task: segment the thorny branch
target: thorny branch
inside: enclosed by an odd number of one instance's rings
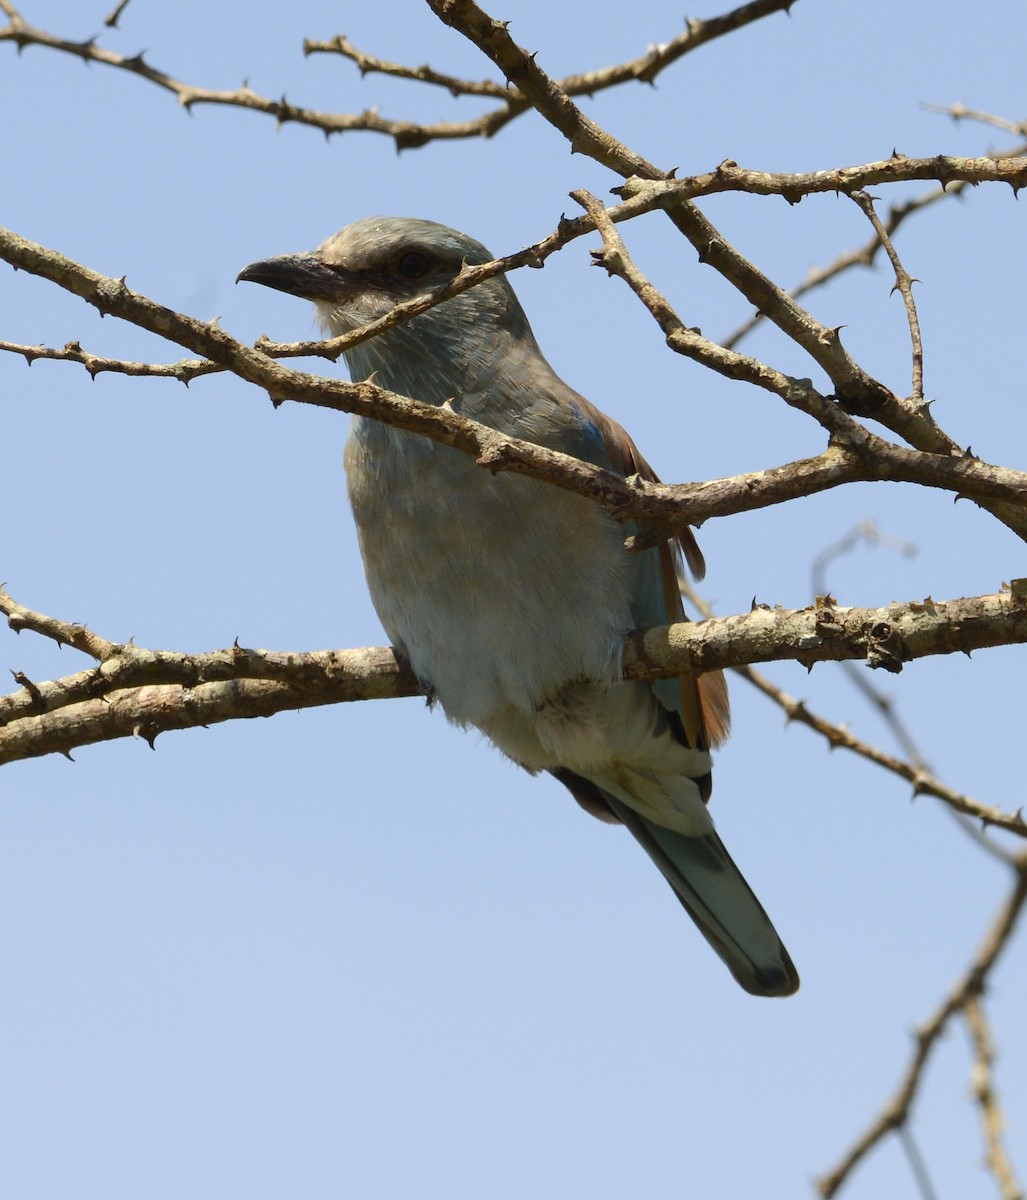
[[[0,351],[22,356],[30,367],[37,360],[71,362],[83,366],[93,380],[103,372],[138,377],[171,378],[187,385],[195,379],[225,369],[207,359],[186,359],[164,364],[122,360],[94,354],[84,349],[78,341],[70,341],[60,348],[14,343],[0,338]]]
[[[811,710],[806,702],[795,698],[750,665],[734,666],[733,672],[748,682],[784,711],[786,722],[804,725],[824,738],[830,750],[841,749],[855,754],[911,783],[914,796],[929,795],[939,799],[957,814],[978,820],[983,827],[1008,825],[1006,814],[946,785],[913,755],[906,760],[888,754],[855,736],[848,727],[833,722]],[[707,621],[715,619],[715,613],[710,605],[685,578],[678,580],[685,599]],[[1018,812],[1012,817],[1018,829],[1023,823],[1022,813]],[[843,660],[842,665],[857,670],[854,660]]]
[[[896,279],[895,288],[901,294],[906,310],[912,345],[912,388],[910,400],[916,408],[922,407],[924,403],[923,370],[923,350],[920,326],[912,290],[913,279],[905,269],[883,223],[875,210],[873,198],[863,190],[851,192],[851,197],[868,217],[880,243],[884,248],[893,267]]]
[[[803,281],[788,292],[795,300],[856,267],[872,267],[882,247],[881,239],[875,234],[868,242],[839,256],[829,264],[811,269]],[[912,216],[944,200],[963,196],[969,187],[976,185],[963,178],[912,198],[889,206],[882,224],[890,238]],[[742,340],[766,319],[764,314],[758,311],[721,341],[726,348],[735,349]],[[1021,143],[1008,151],[996,152],[993,157],[997,161],[1020,158],[1027,153],[1027,145]]]
[[[15,631],[29,630],[75,648],[95,659],[99,666],[52,682],[37,683],[15,672],[20,690],[0,699],[0,763],[130,735],[143,735],[150,741],[163,731],[317,705],[424,694],[407,667],[388,649],[306,652],[266,652],[239,647],[196,655],[146,649],[101,638],[87,628],[25,608],[0,587],[0,608]],[[665,678],[687,670],[704,671],[756,662],[796,660],[807,666],[826,660],[855,660],[894,672],[915,658],[1027,641],[1027,584],[994,595],[942,602],[930,600],[875,609],[842,608],[824,600],[805,610],[789,611],[757,606],[748,614],[634,632],[624,643],[623,667],[625,678]],[[1027,824],[1020,813],[1009,814],[981,805],[937,784],[925,771],[911,775],[881,755],[876,760],[910,779],[916,791],[932,794],[986,823],[1027,837]],[[788,715],[819,728],[799,703],[785,703]],[[834,745],[852,744],[856,739],[820,728]]]
[[[188,84],[146,62],[143,52],[129,57],[99,46],[95,37],[77,41],[57,36],[29,24],[10,0],[0,0],[0,10],[8,16],[8,24],[0,29],[0,42],[12,42],[21,53],[27,46],[43,47],[136,76],[172,94],[186,111],[203,104],[236,107],[270,116],[280,125],[290,122],[319,129],[327,136],[359,130],[392,137],[399,151],[423,146],[433,141],[492,136],[534,106],[517,88],[490,81],[475,82],[440,73],[427,66],[413,68],[386,61],[360,51],[341,34],[327,41],[304,40],[304,54],[335,53],[354,61],[362,75],[376,72],[444,88],[456,96],[476,96],[500,101],[497,106],[481,116],[458,122],[424,123],[383,118],[374,109],[356,113],[331,113],[291,104],[284,95],[277,99],[258,95],[246,84],[236,89],[213,89]],[[687,20],[684,32],[638,57],[617,65],[565,77],[560,86],[568,95],[589,95],[633,81],[652,84],[660,73],[691,51],[774,13],[788,10],[796,0],[752,0],[716,18]],[[108,27],[116,24],[129,0],[123,0],[106,19]]]
[[[936,179],[957,181],[924,197],[892,208],[884,227],[890,235],[908,215],[946,195],[955,195],[959,188],[983,182],[1005,182],[1015,189],[1027,186],[1027,157],[1019,156],[1027,147],[1018,147],[1017,154],[980,158],[954,158],[942,156],[911,159],[895,156],[890,160],[808,173],[769,173],[752,171],[727,162],[712,171],[673,181],[673,188],[644,187],[634,180],[618,191],[631,190],[630,198],[604,209],[604,219],[617,225],[681,200],[728,192],[783,195],[794,202],[806,195],[842,193],[878,183]],[[558,228],[531,246],[479,266],[467,266],[450,284],[400,305],[366,328],[328,340],[283,344],[264,339],[256,347],[275,357],[318,356],[334,361],[350,346],[360,343],[493,276],[524,267],[540,268],[556,252],[597,228],[594,218],[588,214],[575,218],[562,218]],[[881,244],[878,238],[805,283],[794,295],[826,281],[838,271],[856,263],[869,265]],[[82,361],[93,372],[121,369],[93,356],[89,361],[41,347],[23,347],[4,342],[0,347],[30,356]],[[168,374],[167,366],[158,365],[149,373]],[[740,332],[722,343],[730,349]],[[221,370],[217,364],[209,363],[208,370]]]
[[[873,1122],[834,1169],[817,1181],[818,1193],[826,1199],[835,1195],[860,1161],[890,1133],[900,1130],[910,1118],[911,1107],[918,1092],[923,1073],[932,1052],[952,1018],[984,994],[989,976],[1002,952],[1008,945],[1027,898],[1027,852],[1015,859],[1014,882],[1004,906],[997,915],[969,966],[934,1013],[916,1032],[914,1051],[906,1071],[895,1093]]]
[[[378,72],[496,103],[489,112],[467,121],[432,124],[386,120],[376,113],[330,114],[257,95],[248,87],[221,92],[187,85],[145,62],[32,28],[8,0],[0,0],[8,21],[0,41],[48,48],[135,75],[174,94],[181,105],[227,104],[336,133],[364,129],[391,136],[399,150],[446,138],[489,136],[534,108],[580,150],[621,176],[620,203],[606,208],[582,192],[586,212],[531,248],[483,267],[465,269],[453,284],[407,305],[364,331],[325,343],[240,345],[214,326],[190,320],[14,235],[4,241],[8,262],[38,272],[93,304],[204,356],[163,365],[93,356],[75,341],[58,350],[0,342],[2,351],[81,364],[93,377],[106,371],[189,380],[230,369],[272,395],[378,417],[475,454],[490,470],[518,470],[596,499],[620,518],[641,524],[632,544],[644,546],[683,525],[863,479],[902,479],[967,495],[1027,537],[1026,476],[980,462],[941,431],[924,402],[920,342],[910,283],[889,239],[908,216],[980,182],[1007,182],[1015,192],[1027,182],[1024,150],[974,159],[893,157],[881,163],[792,175],[748,171],[729,160],[704,175],[675,180],[585,117],[572,99],[633,80],[649,82],[683,55],[712,39],[790,6],[788,0],[758,0],[709,21],[690,21],[681,36],[616,66],[553,81],[495,20],[469,0],[429,0],[439,18],[468,38],[500,68],[507,83],[464,80],[424,67],[411,68],[366,54],[342,37],[304,43],[305,53],[339,53],[366,74]],[[665,488],[629,483],[435,410],[370,386],[337,383],[283,368],[275,359],[311,354],[334,360],[350,345],[495,274],[525,265],[541,266],[550,253],[596,228],[604,239],[598,261],[627,282],[658,322],[672,348],[721,373],[749,381],[814,417],[830,435],[828,450],[813,458],[730,479]],[[13,628],[33,630],[91,655],[97,666],[45,684],[15,673],[19,689],[0,701],[0,761],[134,734],[150,741],[165,730],[349,699],[419,694],[417,682],[388,649],[275,654],[238,647],[196,656],[109,642],[83,627],[31,612],[0,592],[0,606]],[[634,678],[788,657],[808,662],[845,657],[896,670],[910,657],[1027,639],[1025,585],[1017,580],[1009,591],[970,600],[898,605],[882,610],[840,609],[828,600],[800,613],[763,609],[717,621],[635,633],[625,645],[625,671]],[[720,346],[688,328],[632,262],[614,225],[653,209],[664,211],[699,254],[750,299],[759,319],[769,318],[806,350],[832,382],[832,396],[734,352],[749,324]],[[742,257],[694,205],[696,199],[726,191],[780,196],[793,203],[818,193],[849,194],[875,224],[875,238],[785,293]],[[819,1189],[830,1197],[888,1132],[908,1132],[910,1112],[932,1049],[954,1015],[962,1014],[976,1049],[974,1077],[990,1167],[1006,1200],[1022,1195],[1001,1142],[1001,1117],[991,1080],[991,1041],[980,1003],[987,977],[1012,934],[1027,894],[1027,855],[1015,859],[1016,884],[970,967],[918,1035],[912,1061],[894,1097]],[[798,296],[853,265],[869,265],[883,246],[889,255],[906,304],[914,350],[913,394],[898,397],[854,364],[837,336],[797,303]],[[921,765],[885,755],[807,709],[746,665],[737,670],[830,744],[866,757],[981,823],[1026,836],[1024,817],[986,806],[945,786]],[[912,180],[936,180],[942,187],[891,207],[882,221],[862,190]],[[958,105],[942,111],[1025,135],[1025,127]],[[871,415],[913,448],[872,437],[854,417]],[[113,26],[128,4],[122,0],[106,20]]]
[[[889,754],[853,735],[848,728],[833,722],[810,710],[806,702],[794,697],[752,667],[740,667],[735,671],[782,708],[788,722],[804,725],[823,737],[830,749],[844,749],[878,765],[910,783],[915,796],[931,796],[940,800],[957,813],[981,822],[982,826],[992,826],[1016,832],[1024,826],[1024,819],[1020,813],[1010,814],[959,792],[939,779],[925,767]]]
[[[768,15],[790,9],[795,0],[758,0],[743,5],[718,17],[706,19],[688,18],[684,32],[667,42],[651,46],[644,55],[617,65],[563,78],[559,84],[566,94],[594,96],[598,92],[628,82],[637,81],[652,84],[665,69],[692,51]],[[444,88],[454,95],[482,95],[510,101],[512,89],[489,81],[476,83],[436,72],[426,65],[415,68],[385,61],[359,50],[343,34],[327,41],[305,40],[304,53],[336,53],[354,62],[363,74],[378,72],[399,78],[415,80]]]
[[[920,750],[892,698],[867,675],[851,662],[841,662],[839,666],[847,678],[883,721],[901,747],[905,760],[894,759],[896,772],[914,782],[914,796],[922,793],[940,796],[933,786],[919,786],[919,779],[933,780],[928,762]],[[878,545],[890,545],[908,556],[916,551],[911,544],[898,542],[883,535],[872,521],[863,521],[855,528],[819,553],[813,560],[811,572],[811,590],[813,595],[825,595],[830,593],[826,568],[832,560],[848,552],[861,540]],[[1013,861],[1005,847],[987,835],[986,829],[970,818],[970,809],[949,799],[948,808],[961,827],[974,842],[989,854],[1008,865]]]
[[[964,1006],[962,1015],[971,1039],[975,1054],[972,1070],[971,1092],[979,1107],[986,1150],[985,1163],[994,1176],[1003,1200],[1024,1200],[1024,1192],[1017,1181],[1015,1171],[1003,1142],[1004,1120],[994,1083],[993,1072],[995,1053],[990,1027],[981,998],[977,996],[969,1000]]]
[[[688,198],[674,202],[672,173],[660,170],[587,118],[527,52],[512,40],[505,25],[492,19],[471,0],[427,0],[440,19],[460,31],[499,66],[509,80],[521,88],[538,112],[565,136],[574,151],[587,155],[628,181],[616,191],[627,198],[646,193],[669,197],[665,212],[678,230],[694,246],[702,262],[709,264],[815,360],[833,382],[835,399],[850,413],[873,417],[919,450],[950,455],[959,452],[955,442],[938,427],[926,405],[900,399],[859,367],[843,348],[838,330],[827,328],[743,257]],[[1002,502],[986,507],[1023,538],[1027,539],[1027,523],[1022,512]]]
[[[728,479],[691,484],[660,485],[633,478],[628,481],[608,471],[512,437],[504,436],[453,411],[392,394],[369,382],[355,384],[288,369],[264,353],[241,344],[214,323],[202,322],[175,312],[129,289],[123,280],[110,279],[8,231],[0,230],[0,257],[19,268],[48,279],[90,303],[102,313],[115,315],[202,355],[268,392],[276,403],[287,399],[371,417],[422,434],[476,456],[483,467],[529,475],[596,500],[621,521],[638,521],[644,529],[632,546],[653,545],[687,524],[698,524],[710,517],[751,510],[861,480],[921,483],[972,498],[986,507],[994,500],[1008,502],[1027,522],[1027,474],[991,465],[962,450],[957,455],[925,454],[896,445],[869,432],[805,380],[796,380],[750,359],[707,344],[675,318],[667,339],[673,347],[732,377],[748,379],[817,419],[831,437],[829,448],[817,457]]]

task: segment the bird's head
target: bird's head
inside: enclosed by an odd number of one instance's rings
[[[490,252],[473,238],[434,222],[410,218],[374,217],[357,221],[327,239],[316,250],[255,261],[243,269],[237,281],[251,281],[313,301],[321,327],[331,336],[353,331],[381,317],[402,302],[431,291],[456,277],[464,264],[475,265],[491,261]],[[503,349],[504,341],[535,343],[523,312],[505,276],[497,276],[346,352],[346,357],[355,379],[374,374],[385,385],[412,393],[410,376],[423,378],[427,367],[432,374],[471,376]]]

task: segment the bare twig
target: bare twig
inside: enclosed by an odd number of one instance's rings
[[[119,21],[125,10],[130,2],[130,0],[119,0],[115,8],[109,13],[105,19],[105,25],[109,27],[117,27]]]
[[[971,1092],[979,1108],[986,1149],[985,1162],[994,1177],[1003,1200],[1024,1200],[1024,1192],[1017,1181],[1015,1172],[1003,1141],[1005,1122],[993,1081],[993,1069],[995,1054],[990,1028],[980,997],[972,997],[963,1007],[963,1018],[969,1032],[975,1055],[972,1071]]]
[[[670,41],[652,46],[642,56],[620,64],[581,75],[564,77],[560,82],[561,88],[569,95],[593,95],[600,90],[635,80],[651,84],[664,69],[698,48],[765,17],[790,10],[796,0],[751,0],[719,16],[705,19],[687,18],[685,31]]]
[[[78,648],[97,660],[99,666],[52,682],[38,683],[16,672],[20,690],[0,700],[0,762],[133,734],[143,725],[154,735],[164,730],[341,701],[415,694],[419,689],[411,674],[385,649],[299,653],[255,651],[238,647],[197,655],[149,650],[100,638],[81,625],[58,620],[24,607],[0,588],[0,607],[16,630],[27,629]],[[626,639],[623,656],[624,677],[633,679],[670,677],[687,670],[700,672],[750,662],[792,659],[806,663],[849,658],[894,671],[915,657],[1027,641],[1027,599],[1014,592],[936,603],[930,601],[872,609],[838,608],[822,603],[800,612],[759,607],[743,615],[634,632]],[[1009,815],[974,806],[974,816],[1025,836],[1027,825],[1020,814]]]
[[[907,758],[913,766],[929,769],[929,765],[921,754],[911,734],[899,715],[891,698],[878,688],[874,682],[850,663],[840,664],[848,679],[880,716],[891,730]],[[882,535],[873,521],[862,521],[859,525],[820,552],[813,560],[810,573],[811,595],[825,595],[831,592],[827,577],[827,568],[837,558],[850,552],[858,543],[865,542],[875,545],[885,545],[888,540]],[[891,538],[891,545],[907,556],[915,553],[915,546]]]
[[[260,96],[247,86],[232,90],[206,88],[187,84],[145,62],[143,53],[127,56],[97,46],[95,38],[79,41],[59,37],[28,24],[9,0],[3,0],[0,8],[9,18],[8,26],[0,30],[0,41],[10,41],[18,47],[41,46],[134,75],[176,96],[186,110],[204,104],[235,106],[273,117],[279,125],[290,121],[322,130],[327,135],[363,130],[391,137],[399,150],[421,147],[433,141],[492,136],[532,107],[517,89],[489,81],[479,82],[461,79],[423,67],[411,68],[363,53],[341,35],[328,41],[305,40],[305,54],[333,52],[353,60],[363,74],[377,72],[445,88],[455,95],[481,96],[502,101],[499,106],[476,118],[458,122],[423,123],[382,118],[374,109],[357,114],[330,113],[290,104],[284,95],[279,99]],[[751,0],[724,14],[705,20],[689,20],[685,32],[628,62],[567,77],[562,84],[569,95],[588,95],[632,81],[652,83],[658,74],[692,50],[771,14],[789,9],[796,0]],[[123,0],[106,19],[107,26],[114,26],[129,1]]]
[[[21,355],[30,366],[39,359],[81,364],[93,378],[102,373],[122,374],[135,377],[162,377],[173,378],[187,385],[194,379],[209,374],[219,372],[226,368],[208,360],[188,359],[169,364],[149,363],[116,359],[97,355],[85,350],[78,341],[69,342],[59,349],[38,345],[25,345],[0,339],[0,351]]]
[[[651,46],[643,55],[616,65],[562,78],[559,85],[569,95],[593,95],[602,90],[633,81],[652,83],[663,71],[689,53],[706,44],[773,13],[789,10],[795,0],[754,0],[717,17],[705,19],[688,18],[684,32],[669,41]],[[510,100],[511,89],[490,81],[475,82],[440,73],[427,66],[414,68],[386,61],[359,50],[342,34],[326,41],[309,39],[304,42],[304,54],[335,53],[353,61],[363,74],[380,73],[442,87],[455,95],[475,95]]]
[[[802,282],[790,289],[789,294],[797,299],[822,286],[855,267],[869,268],[873,265],[882,247],[879,239],[876,235],[863,245],[844,253],[828,264],[810,269]],[[884,227],[891,236],[905,220],[942,200],[962,195],[970,185],[963,180],[949,186],[935,189],[911,200],[891,205],[884,220]],[[758,311],[721,340],[725,347],[734,348],[766,319],[765,315]]]
[[[839,666],[849,681],[878,713],[895,737],[908,761],[892,760],[904,770],[908,769],[924,780],[930,780],[938,787],[924,786],[916,790],[943,800],[948,810],[964,832],[982,849],[994,857],[1009,864],[1014,860],[1011,853],[987,835],[985,818],[980,807],[971,808],[965,796],[953,803],[954,795],[948,788],[945,796],[939,795],[940,786],[930,773],[931,769],[890,696],[880,689],[866,673],[850,662],[841,662]],[[833,559],[850,551],[858,542],[863,541],[876,545],[890,545],[905,554],[916,553],[912,544],[886,538],[872,521],[864,521],[815,557],[811,570],[811,591],[813,595],[824,595],[830,591],[826,568]]]
[[[871,267],[883,245],[876,234],[871,240],[859,248],[846,252],[829,264],[811,269],[803,281],[790,290],[789,294],[797,299],[854,267]],[[908,218],[943,200],[962,196],[971,184],[969,179],[964,177],[951,182],[945,182],[943,186],[914,198],[890,206],[883,222],[886,231],[891,237]],[[765,319],[764,313],[758,312],[721,341],[726,348],[736,348],[739,342]],[[1027,153],[1027,146],[1022,143],[1005,151],[995,152],[991,157],[998,161],[1018,159]],[[885,181],[866,177],[859,187],[871,186]]]
[[[869,194],[861,189],[852,193],[851,197],[867,216],[874,228],[878,240],[885,250],[893,267],[896,280],[893,290],[899,290],[905,306],[912,344],[912,387],[910,399],[916,408],[924,404],[923,373],[923,350],[920,326],[912,291],[913,277],[906,271],[882,222],[874,207],[874,202]]]
[[[1027,135],[1027,121],[1015,122],[984,111],[968,107],[961,103],[945,106],[929,103],[925,103],[922,107],[930,111],[951,117],[954,121],[969,120],[988,125],[1021,136]]]
[[[28,24],[8,1],[0,5],[10,19],[8,25],[0,29],[0,42],[11,41],[20,51],[31,46],[43,47],[134,75],[175,96],[179,104],[188,111],[198,106],[213,105],[239,108],[272,117],[279,126],[291,122],[319,129],[327,136],[356,131],[374,132],[391,137],[399,150],[422,146],[433,140],[458,139],[492,134],[528,106],[514,101],[478,120],[429,124],[382,118],[374,109],[358,113],[331,113],[292,104],[283,96],[277,99],[256,94],[247,84],[235,89],[212,89],[188,84],[147,63],[143,53],[127,56],[97,45],[95,37],[79,41],[59,37]]]
[[[782,708],[788,721],[804,725],[824,738],[830,749],[844,749],[893,773],[911,784],[914,796],[929,795],[942,801],[956,812],[979,821],[984,827],[992,826],[1023,835],[1027,834],[1027,824],[1021,812],[1009,813],[977,800],[948,786],[924,767],[889,754],[853,735],[847,727],[830,721],[809,709],[805,702],[792,696],[752,667],[737,668],[739,674]]]
[[[997,915],[969,966],[932,1016],[917,1030],[913,1055],[897,1090],[868,1129],[857,1140],[836,1167],[817,1181],[818,1192],[825,1198],[833,1197],[863,1158],[887,1135],[901,1128],[909,1118],[911,1107],[917,1095],[925,1066],[938,1040],[954,1015],[963,1011],[966,1005],[983,993],[990,973],[1009,942],[1027,898],[1027,853],[1016,859],[1014,884],[1004,905]]]
[[[329,40],[304,39],[303,51],[306,56],[329,53],[339,55],[352,61],[358,68],[362,76],[373,73],[381,73],[392,77],[415,81],[443,88],[455,96],[467,95],[494,98],[507,103],[512,96],[508,86],[490,80],[473,81],[438,72],[426,65],[413,68],[405,65],[384,60],[360,50],[345,35],[339,34]]]
[[[340,411],[354,412],[416,432],[475,456],[483,467],[527,475],[594,499],[620,520],[640,522],[644,533],[632,546],[651,545],[687,525],[730,512],[747,511],[858,480],[916,482],[973,498],[986,507],[996,500],[1007,502],[1027,529],[1027,474],[986,464],[971,454],[925,454],[894,445],[868,431],[817,393],[808,381],[795,380],[740,356],[724,352],[723,370],[782,396],[789,404],[811,414],[831,433],[832,445],[818,457],[732,479],[668,487],[634,478],[629,480],[579,460],[500,433],[449,409],[394,395],[368,381],[355,384],[296,371],[233,339],[215,323],[200,322],[156,303],[126,286],[8,231],[0,230],[0,256],[15,266],[48,279],[98,308],[168,339],[225,367],[246,381],[266,390],[276,402],[289,399]],[[670,343],[684,352],[693,343],[689,332],[682,328]]]

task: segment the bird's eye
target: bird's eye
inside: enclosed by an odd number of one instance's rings
[[[402,278],[412,281],[419,279],[426,275],[431,268],[432,262],[427,255],[419,251],[410,251],[401,255],[396,262],[396,268],[398,273]]]

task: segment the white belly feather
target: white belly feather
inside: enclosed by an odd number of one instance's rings
[[[535,481],[507,474],[491,476],[463,453],[373,422],[356,420],[346,454],[349,487],[372,599],[389,637],[409,658],[416,675],[431,686],[448,716],[457,723],[481,726],[508,708],[532,714],[573,681],[617,679],[623,635],[631,628],[630,601],[635,565],[623,548],[624,531],[592,502]],[[473,528],[465,524],[467,513],[474,513]]]

